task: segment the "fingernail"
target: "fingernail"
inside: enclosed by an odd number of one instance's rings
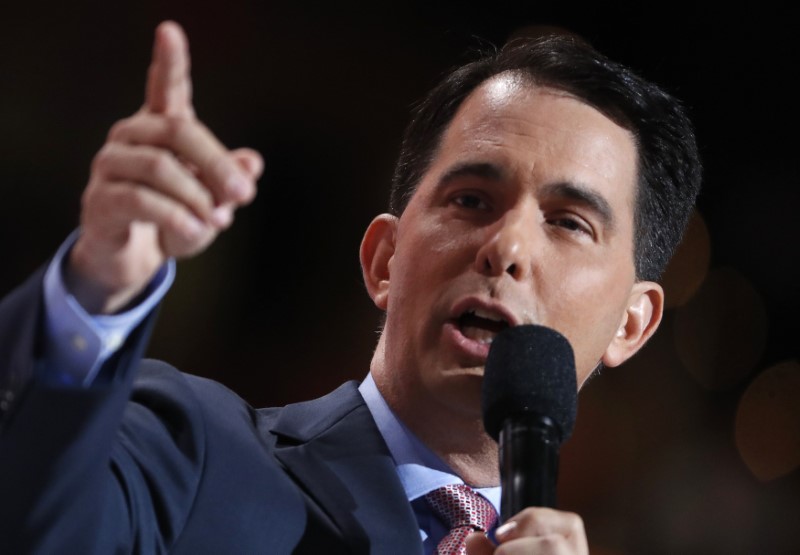
[[[232,222],[233,218],[233,212],[232,208],[228,205],[222,205],[215,208],[212,213],[212,221],[216,227],[227,227]]]
[[[234,174],[227,180],[226,187],[228,193],[238,200],[243,200],[247,198],[250,187],[249,181],[239,174]]]
[[[498,539],[502,539],[510,534],[511,531],[517,527],[517,522],[513,521],[508,521],[496,529],[495,535]]]

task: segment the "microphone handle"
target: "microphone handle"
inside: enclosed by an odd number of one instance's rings
[[[502,488],[501,503],[501,520],[505,521],[527,507],[532,506],[556,508],[556,487],[559,459],[559,435],[557,427],[550,418],[534,414],[513,415],[505,420],[499,438],[501,484]]]

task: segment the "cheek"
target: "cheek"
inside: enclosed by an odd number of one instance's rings
[[[622,276],[612,276],[599,270],[570,271],[562,275],[555,288],[546,294],[554,302],[548,303],[547,316],[551,317],[552,326],[567,337],[574,349],[579,380],[591,372],[615,336],[625,310],[630,289],[629,280]]]
[[[434,279],[456,275],[470,267],[474,257],[476,238],[475,233],[468,233],[435,220],[431,222],[419,223],[406,233],[398,236],[397,256],[402,260],[403,274],[398,276],[402,281],[419,281],[428,278]]]
[[[393,264],[390,279],[390,305],[394,305],[395,309],[402,311],[410,310],[423,299],[427,290],[435,288],[438,273],[440,273],[438,266],[443,248],[433,235],[427,229],[414,229],[412,233],[399,235],[397,249],[393,258]]]
[[[549,309],[550,316],[566,322],[572,322],[576,325],[586,324],[586,318],[590,318],[595,325],[598,317],[608,312],[609,303],[617,305],[616,299],[621,297],[621,283],[595,264],[580,263],[564,258],[550,257],[547,264],[542,264],[539,272],[533,279],[540,298]],[[558,259],[561,263],[551,263]]]
[[[450,257],[457,253],[465,253],[468,246],[477,239],[475,229],[468,226],[461,226],[456,222],[450,221],[440,218],[431,218],[423,223],[419,223],[412,231],[413,238],[411,242],[416,251],[430,256],[443,255]],[[425,262],[435,262],[442,259],[432,259]]]

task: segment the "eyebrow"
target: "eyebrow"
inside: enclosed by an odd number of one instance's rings
[[[600,219],[603,226],[608,229],[614,229],[616,223],[615,219],[614,212],[608,201],[599,193],[584,185],[567,182],[561,182],[544,186],[541,191],[542,196],[549,196],[565,198],[575,201],[584,206],[596,214]]]
[[[444,186],[457,179],[464,177],[476,177],[493,181],[501,181],[506,177],[506,173],[501,167],[491,163],[483,162],[465,162],[456,165],[447,171],[439,180],[439,186]]]

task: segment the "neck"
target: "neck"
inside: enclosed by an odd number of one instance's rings
[[[461,423],[453,419],[447,420],[440,415],[432,415],[427,418],[417,418],[417,410],[411,414],[400,416],[409,428],[450,468],[469,485],[475,487],[497,486],[500,482],[498,462],[498,445],[484,432],[482,421]]]
[[[414,379],[406,379],[395,369],[390,369],[386,364],[382,336],[371,363],[371,373],[378,389],[396,416],[432,451],[467,484],[476,487],[487,487],[500,485],[497,443],[486,434],[479,409],[466,411],[463,407],[453,408],[435,398],[420,398],[419,389],[413,390],[407,384]]]

